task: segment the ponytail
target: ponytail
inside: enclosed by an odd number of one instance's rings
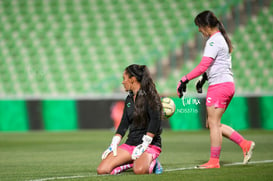
[[[140,83],[141,83],[141,89],[147,94],[152,94],[152,91],[151,93],[150,89],[155,87],[154,83],[151,77],[150,73],[148,69],[145,65],[143,65],[141,66],[142,72],[142,79]]]
[[[230,53],[234,50],[233,49],[231,41],[228,36],[223,25],[219,20],[218,23],[218,28],[224,37],[228,45],[229,49],[229,53]]]

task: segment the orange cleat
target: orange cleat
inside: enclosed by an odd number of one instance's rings
[[[250,160],[252,156],[253,151],[255,147],[255,142],[251,141],[244,141],[241,146],[243,151],[244,157],[243,164],[247,164]]]
[[[210,159],[208,162],[202,165],[195,166],[197,167],[195,168],[204,169],[219,168],[220,168],[219,159]]]

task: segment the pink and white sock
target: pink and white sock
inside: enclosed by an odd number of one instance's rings
[[[156,163],[156,159],[154,159],[151,163],[150,167],[149,168],[149,174],[153,173],[153,169],[154,169]]]
[[[129,164],[127,164],[119,166],[113,169],[111,173],[109,174],[113,175],[116,175],[122,172],[123,171],[127,170],[133,167],[133,163]]]

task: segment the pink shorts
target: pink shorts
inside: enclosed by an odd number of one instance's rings
[[[211,107],[209,106],[213,106],[217,108],[222,108],[226,109],[228,106],[231,100],[234,95],[235,91],[235,87],[233,82],[224,82],[226,83],[221,83],[209,86],[208,88],[206,100],[206,106]]]
[[[153,145],[149,145],[149,146],[145,152],[152,154],[153,159],[155,159],[159,156],[161,152],[161,148],[157,146]],[[130,154],[131,156],[133,152],[133,151],[136,146],[132,146],[127,144],[123,144],[118,147],[122,149],[123,149],[129,152]]]

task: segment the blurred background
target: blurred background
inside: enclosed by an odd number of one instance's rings
[[[124,68],[133,63],[144,64],[148,66],[161,96],[171,97],[176,102],[176,112],[172,117],[163,121],[163,126],[175,130],[198,130],[204,128],[205,114],[205,99],[206,91],[198,95],[195,90],[195,81],[191,81],[188,86],[187,94],[184,99],[178,99],[176,95],[176,85],[181,76],[189,72],[200,62],[205,41],[194,24],[193,20],[198,13],[204,10],[212,10],[222,21],[232,41],[234,48],[232,59],[236,88],[236,93],[222,121],[238,130],[245,129],[273,129],[273,115],[272,111],[273,95],[273,53],[272,49],[273,35],[272,31],[273,23],[273,2],[269,0],[215,0],[209,1],[195,0],[56,0],[0,0],[0,131],[21,131],[40,130],[57,131],[87,129],[95,129],[116,128],[123,108],[122,102],[126,96],[121,83]]]

